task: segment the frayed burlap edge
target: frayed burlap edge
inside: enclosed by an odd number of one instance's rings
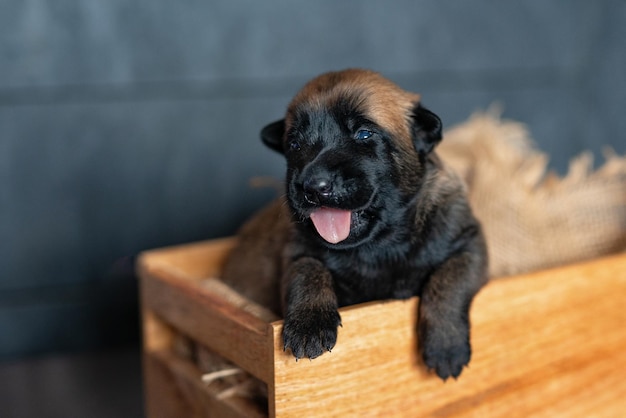
[[[487,238],[490,260],[490,275],[494,277],[526,272],[592,258],[626,249],[626,157],[620,157],[609,151],[605,152],[606,162],[597,170],[593,171],[593,156],[586,152],[571,161],[567,175],[561,177],[547,170],[548,157],[537,149],[523,124],[501,120],[496,111],[476,114],[467,121],[447,131],[438,151],[444,161],[460,174],[467,184],[470,201],[475,214],[482,224]]]

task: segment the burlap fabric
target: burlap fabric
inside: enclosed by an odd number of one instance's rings
[[[447,131],[438,151],[444,162],[454,168],[466,182],[473,211],[482,223],[487,238],[490,260],[490,276],[496,277],[541,269],[609,254],[626,249],[626,159],[607,152],[605,165],[594,171],[592,155],[586,152],[571,161],[567,175],[561,177],[547,171],[548,157],[536,149],[525,127],[519,123],[502,120],[493,112],[474,115],[466,122]]]

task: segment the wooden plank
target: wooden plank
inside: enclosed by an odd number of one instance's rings
[[[250,418],[260,418],[268,416],[249,400],[237,397],[230,397],[222,398],[219,393],[225,389],[215,382],[208,386],[201,381],[201,374],[194,365],[181,359],[166,351],[157,351],[144,353],[144,367],[146,371],[147,398],[146,407],[147,416],[152,418],[191,417]]]
[[[152,250],[143,253],[140,258],[140,265],[145,265],[166,270],[175,275],[189,279],[203,279],[213,277],[218,277],[226,256],[233,246],[235,242],[235,238],[224,238],[199,242]]]
[[[274,322],[275,358],[275,402],[270,403],[270,416],[282,417],[317,416],[495,417],[562,416],[566,417],[623,416],[626,410],[626,260],[623,255],[571,266],[505,279],[494,280],[478,296],[472,308],[473,360],[458,380],[444,382],[425,370],[416,354],[415,324],[417,300],[374,303],[342,309],[343,326],[339,331],[338,342],[333,351],[313,360],[295,361],[291,355],[283,353],[281,340],[282,322]]]
[[[404,397],[408,388],[427,378],[423,368],[415,366],[419,361],[416,353],[415,322],[417,300],[397,301],[382,303],[372,303],[341,309],[343,326],[339,330],[338,341],[333,351],[313,360],[304,359],[296,362],[290,353],[283,353],[281,340],[282,322],[274,322],[275,342],[275,355],[274,362],[275,374],[274,411],[270,410],[270,416],[283,417],[312,416],[365,416],[369,413],[373,416],[391,416],[395,409],[406,408]]]
[[[158,320],[152,311],[146,309],[142,309],[142,329],[143,349],[146,351],[153,351],[170,349],[173,343],[173,333],[172,329],[161,321]]]
[[[152,263],[150,258],[142,257],[139,262],[139,268],[141,279],[141,296],[144,309],[148,309],[165,322],[204,345],[219,355],[236,363],[245,370],[267,383],[273,382],[272,360],[273,356],[271,327],[266,320],[229,302],[238,298],[236,294],[225,296],[228,292],[218,282],[211,286],[200,286],[198,282],[181,277],[174,269],[162,269],[160,263]],[[253,307],[253,311],[264,312],[263,308]],[[271,313],[266,313],[269,317],[276,318]]]

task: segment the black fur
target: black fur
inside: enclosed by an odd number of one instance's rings
[[[413,117],[415,122],[413,126],[413,130],[414,140],[417,151],[423,154],[427,154],[431,152],[434,147],[442,140],[442,123],[438,116],[433,113],[419,104],[417,104],[413,111]]]
[[[420,296],[418,329],[420,344],[425,364],[442,378],[457,377],[470,359],[469,324],[469,309],[472,299],[486,280],[486,250],[480,226],[472,214],[458,179],[444,170],[433,149],[442,138],[440,118],[416,102],[412,109],[408,129],[412,142],[407,152],[407,140],[395,137],[392,128],[376,124],[356,99],[346,94],[325,106],[308,106],[306,101],[290,108],[288,124],[282,119],[262,129],[261,137],[269,147],[284,154],[287,160],[286,197],[292,222],[285,228],[286,243],[280,250],[281,266],[276,273],[282,275],[282,304],[284,316],[284,345],[297,358],[305,357],[314,358],[333,348],[341,320],[337,311],[338,307],[374,300]],[[316,231],[310,218],[310,213],[321,206],[352,211],[351,227],[349,237],[335,244],[325,241]],[[370,136],[364,139],[358,131],[367,131]]]

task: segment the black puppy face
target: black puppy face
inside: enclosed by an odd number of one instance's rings
[[[290,105],[286,119],[266,126],[261,133],[263,141],[269,146],[285,155],[287,162],[287,196],[297,224],[325,245],[337,248],[348,248],[373,239],[380,231],[387,230],[401,213],[401,209],[417,192],[421,183],[421,166],[423,159],[441,138],[441,123],[437,117],[413,100],[415,96],[409,95],[376,74],[359,72],[343,78],[331,73],[309,83]]]

